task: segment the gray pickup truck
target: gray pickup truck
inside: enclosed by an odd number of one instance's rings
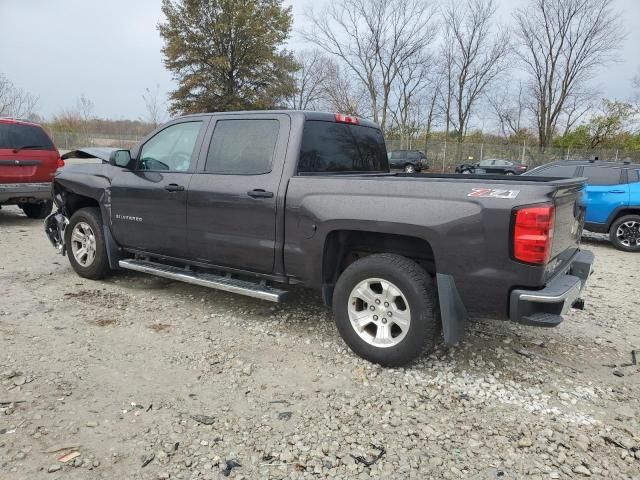
[[[579,248],[584,210],[581,203],[583,179],[474,175],[390,173],[383,135],[375,124],[353,117],[316,112],[268,111],[190,115],[172,121],[157,129],[132,150],[81,150],[65,155],[97,157],[102,163],[67,166],[58,171],[52,186],[57,211],[45,220],[45,231],[56,248],[68,256],[73,269],[84,278],[101,279],[115,269],[128,269],[277,302],[285,300],[287,285],[299,284],[321,291],[325,303],[332,307],[338,330],[351,349],[363,358],[387,366],[404,365],[441,340],[451,344],[461,339],[469,316],[493,317],[538,326],[556,326],[570,307],[583,307],[581,293],[592,268],[593,254]]]

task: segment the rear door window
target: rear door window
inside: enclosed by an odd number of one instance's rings
[[[211,173],[223,174],[252,175],[270,173],[280,126],[279,121],[274,119],[246,119],[244,120],[217,120],[207,156],[205,171]]]
[[[385,172],[389,170],[387,155],[382,134],[379,129],[356,125],[310,120],[305,123],[298,167],[298,171],[302,173],[345,172]]]
[[[621,178],[622,169],[618,168],[593,166],[585,166],[582,176],[588,177],[588,183],[592,185],[616,185],[622,183]]]
[[[629,169],[628,171],[627,169],[628,178],[628,182],[631,183],[635,183],[640,182],[640,169]]]
[[[14,124],[0,123],[0,149],[8,149],[23,148],[27,147],[33,150],[53,150],[56,149],[48,136],[41,127],[33,125]]]

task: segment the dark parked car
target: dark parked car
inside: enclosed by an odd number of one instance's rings
[[[526,172],[528,168],[526,165],[518,164],[510,161],[498,159],[485,159],[478,163],[472,164],[465,164],[467,163],[459,164],[456,168],[456,173],[464,173],[462,174],[475,173],[499,174],[508,175],[518,175]]]
[[[41,126],[31,122],[10,118],[0,118],[0,205],[18,205],[29,218],[44,219],[52,210],[51,189],[51,182],[56,169],[65,165],[59,153],[50,138]]]
[[[396,170],[402,170],[407,173],[420,172],[429,168],[427,161],[427,157],[424,152],[416,150],[393,150],[388,153],[389,164],[391,169]]]
[[[620,250],[640,252],[640,164],[633,164],[629,162],[609,162],[589,160],[585,161],[567,161],[555,162],[535,168],[526,175],[563,178],[570,177],[586,177],[588,181],[586,187],[586,205],[585,228],[590,231],[601,233],[608,233],[612,244]]]
[[[200,114],[177,118],[153,132],[134,149],[113,151],[101,164],[72,165],[60,170],[54,181],[54,200],[59,209],[44,222],[48,237],[62,253],[68,252],[71,265],[80,276],[99,280],[115,269],[128,269],[277,302],[285,300],[287,285],[300,284],[320,291],[325,302],[332,307],[339,332],[354,352],[370,361],[389,366],[406,364],[439,342],[442,329],[446,343],[454,343],[462,337],[469,313],[540,326],[556,326],[570,307],[583,305],[580,296],[591,269],[593,254],[580,250],[582,180],[442,174],[390,174],[383,134],[374,123],[349,116],[315,112],[273,111]]]

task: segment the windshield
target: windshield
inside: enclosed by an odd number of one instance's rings
[[[41,127],[32,125],[0,123],[0,149],[15,149],[24,148],[46,150],[54,150],[55,148],[48,136]]]

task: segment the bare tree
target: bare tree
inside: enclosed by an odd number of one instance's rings
[[[39,100],[39,98],[17,87],[4,75],[0,73],[0,116],[7,116],[19,118],[30,118],[35,114],[35,110]]]
[[[307,14],[312,25],[310,29],[301,33],[302,37],[343,62],[354,76],[364,87],[368,95],[372,117],[384,130],[387,125],[387,117],[391,103],[393,85],[400,71],[431,43],[436,30],[435,19],[435,10],[430,2],[423,0],[336,0],[321,11]]]
[[[90,137],[91,131],[91,123],[96,118],[94,112],[94,103],[83,94],[76,99],[75,106],[61,110],[58,114],[55,115],[51,124],[55,130],[69,134],[73,134],[77,137],[74,141],[78,143],[90,145],[91,141]]]
[[[507,81],[503,84],[497,85],[493,94],[489,96],[488,100],[495,116],[502,135],[507,137],[521,133],[525,127],[525,119],[527,106],[525,95],[525,88],[522,82],[518,82],[516,90],[509,88],[511,83]]]
[[[326,80],[322,87],[322,95],[328,110],[361,117],[366,116],[368,112],[365,106],[367,94],[363,90],[358,88],[359,84],[355,86],[336,63],[329,61],[327,65],[327,75]]]
[[[640,66],[638,69],[638,73],[633,77],[632,81],[632,85],[633,87],[636,91],[634,95],[634,101],[639,102],[640,102]]]
[[[298,110],[319,109],[323,103],[325,91],[324,86],[329,79],[330,73],[330,69],[329,60],[317,49],[311,50],[304,50],[295,55],[295,59],[299,68],[294,74],[294,78],[296,85],[296,90],[293,96],[287,99],[286,103],[289,108]]]
[[[402,68],[398,70],[398,75],[395,84],[395,104],[391,106],[390,113],[395,127],[398,131],[400,136],[401,145],[408,144],[408,138],[413,136],[417,132],[419,120],[421,116],[421,94],[427,86],[427,82],[431,63],[429,58],[418,53],[413,61],[407,64]]]
[[[568,96],[562,112],[564,116],[562,135],[566,135],[579,121],[583,119],[586,114],[593,109],[594,105],[593,99],[597,97],[597,92],[590,89],[580,92],[574,92],[572,95]]]
[[[166,101],[162,100],[160,92],[160,85],[157,83],[155,90],[152,90],[147,87],[142,95],[142,97],[145,107],[145,116],[141,118],[142,121],[152,126],[152,130],[156,128],[166,120]]]
[[[536,118],[540,149],[544,150],[551,142],[559,120],[566,106],[568,99],[590,79],[598,69],[613,60],[613,55],[625,36],[619,14],[611,10],[613,0],[530,0],[528,7],[515,11],[516,30],[519,46],[519,55],[524,65],[534,103],[533,107]]]
[[[495,79],[503,72],[506,60],[510,51],[509,33],[504,28],[498,35],[492,32],[492,21],[496,11],[495,0],[468,0],[449,4],[444,13],[445,30],[443,56],[448,87],[446,103],[448,120],[455,130],[459,143],[466,133],[476,105]]]

